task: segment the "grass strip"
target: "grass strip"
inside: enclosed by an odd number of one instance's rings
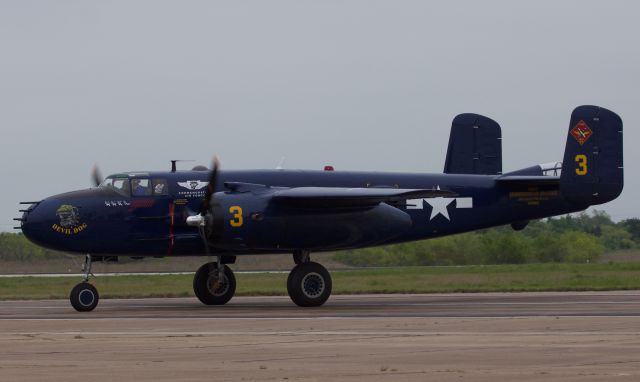
[[[640,289],[640,264],[538,264],[446,267],[411,267],[364,269],[332,272],[333,284],[333,294],[396,293],[500,292],[610,290]],[[98,289],[102,298],[180,297],[193,296],[191,275],[151,275],[147,276],[104,276],[92,278],[92,282]],[[0,300],[31,299],[53,299],[68,298],[69,290],[81,280],[71,277],[20,277],[16,278],[0,278]],[[258,273],[253,274],[237,274],[237,295],[286,295],[286,273]]]

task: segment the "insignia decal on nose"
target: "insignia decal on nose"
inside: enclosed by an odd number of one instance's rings
[[[209,182],[205,181],[195,180],[189,180],[182,182],[176,182],[182,189],[178,190],[177,194],[179,197],[192,198],[201,198],[205,196],[206,189],[204,188],[208,186]]]
[[[570,133],[576,140],[581,146],[593,135],[593,131],[589,127],[582,119],[570,130]]]
[[[205,182],[197,180],[187,180],[189,181],[181,182],[177,182],[177,184],[184,188],[191,190],[199,190],[207,186],[209,182]]]
[[[87,224],[80,221],[80,216],[78,208],[72,205],[68,204],[63,204],[56,210],[56,214],[60,220],[59,224],[54,224],[50,227],[55,231],[67,235],[77,234],[83,231],[87,228]]]

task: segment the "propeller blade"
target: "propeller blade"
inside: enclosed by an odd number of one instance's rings
[[[205,250],[205,254],[208,258],[209,257],[211,256],[211,252],[208,239],[207,238],[206,231],[206,227],[204,226],[199,226],[198,228],[200,237],[203,241],[203,245]]]
[[[200,214],[203,216],[209,211],[210,203],[211,199],[215,192],[215,187],[216,187],[219,169],[220,164],[218,158],[214,157],[212,165],[212,169],[209,174],[208,184],[207,186],[206,193],[202,202],[200,210]]]
[[[207,189],[200,207],[199,215],[191,216],[187,217],[187,224],[192,225],[197,225],[201,239],[203,240],[203,244],[207,258],[211,256],[211,251],[207,233],[207,215],[211,213],[210,208],[211,200],[215,192],[219,169],[219,161],[217,157],[214,157],[212,165],[212,169],[209,174]]]
[[[96,163],[93,167],[92,169],[91,176],[94,186],[97,187],[103,182],[103,179],[101,174]]]

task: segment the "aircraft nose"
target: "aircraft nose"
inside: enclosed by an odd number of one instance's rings
[[[23,212],[21,229],[24,235],[31,241],[42,246],[54,249],[67,249],[69,244],[69,237],[76,237],[86,229],[87,225],[82,218],[80,212],[81,207],[72,193],[54,196],[47,198],[42,201],[32,204],[28,209]]]
[[[113,242],[114,232],[121,236],[128,234],[128,227],[121,219],[122,214],[113,219],[116,223],[109,222],[106,214],[98,215],[104,210],[105,200],[113,199],[116,192],[108,189],[94,188],[68,192],[48,197],[40,202],[28,203],[30,207],[25,210],[21,219],[21,229],[26,238],[39,245],[51,249],[72,252],[82,252],[86,253],[102,249]],[[111,236],[104,235],[107,231]],[[121,210],[116,212],[125,213]]]
[[[47,215],[45,211],[50,209],[50,202],[44,200],[39,202],[34,202],[25,210],[23,210],[21,229],[24,235],[31,241],[40,245],[44,245],[44,235],[46,231],[45,228],[48,224],[50,219],[47,219]],[[23,204],[27,204],[30,202],[20,203]]]

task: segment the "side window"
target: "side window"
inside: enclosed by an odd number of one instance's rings
[[[154,179],[152,180],[153,188],[153,195],[159,196],[163,196],[168,195],[167,179]]]
[[[133,196],[148,196],[152,194],[151,183],[150,179],[146,178],[132,178],[131,181],[131,192]]]

